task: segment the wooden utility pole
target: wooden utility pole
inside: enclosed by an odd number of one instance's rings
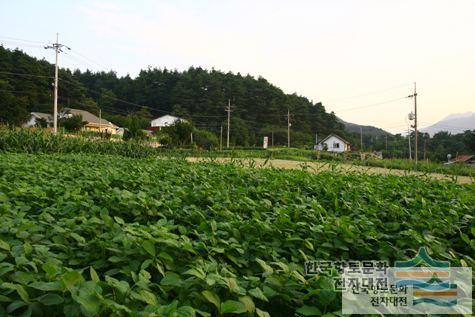
[[[360,128],[360,152],[363,152],[363,131],[361,125]]]
[[[287,128],[288,144],[288,148],[290,148],[290,125],[291,127],[290,118],[290,112],[288,108],[287,117]]]
[[[65,47],[70,50],[70,48],[62,44],[58,43],[59,35],[57,32],[56,37],[56,42],[49,46],[46,46],[43,48],[48,49],[54,49],[55,51],[55,69],[54,90],[54,103],[53,108],[54,106],[53,113],[53,131],[55,135],[57,133],[58,105],[58,74],[59,64],[58,66],[59,58],[59,53],[62,52],[62,48]]]
[[[99,109],[99,132],[102,132],[102,122],[101,109]]]
[[[418,158],[418,127],[417,122],[418,124],[417,107],[417,100],[416,83],[414,83],[414,116],[415,114],[414,119],[415,139],[415,162],[417,166]]]
[[[271,134],[271,146],[274,147],[274,132],[272,129]]]
[[[423,155],[423,159],[426,160],[427,156],[427,147],[426,149],[427,142],[427,138],[424,138],[424,147],[423,151],[424,149]]]
[[[220,130],[220,151],[222,151],[222,147],[223,131],[223,127],[221,123]]]
[[[386,154],[388,151],[388,136],[389,135],[385,134],[385,144]]]
[[[230,99],[228,99],[228,105],[226,109],[227,115],[227,148],[229,148],[230,126],[230,120],[231,110]]]
[[[414,98],[414,122],[415,140],[415,165],[417,169],[418,155],[418,125],[417,106],[417,96],[416,83],[414,83],[414,92],[413,94],[408,96],[408,98]]]

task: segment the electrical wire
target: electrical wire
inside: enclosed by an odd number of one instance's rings
[[[46,78],[53,78],[54,80],[54,76],[52,76],[38,75],[34,74],[18,73],[14,72],[0,71],[0,74],[5,74],[19,76],[31,77]]]

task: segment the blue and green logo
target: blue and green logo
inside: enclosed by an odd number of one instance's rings
[[[428,253],[425,247],[421,247],[416,255],[413,259],[406,261],[396,261],[394,274],[396,286],[401,287],[408,287],[412,290],[413,306],[424,303],[440,306],[448,307],[457,305],[457,284],[451,283],[450,268],[450,261],[441,261],[433,259]]]

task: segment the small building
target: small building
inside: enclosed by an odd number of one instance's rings
[[[32,112],[31,111],[29,120],[24,124],[24,126],[29,127],[39,126],[42,122],[46,123],[46,127],[52,126],[53,122],[53,116],[52,114],[37,112]]]
[[[470,166],[475,167],[475,155],[460,155],[455,158],[456,159],[450,160],[446,163],[445,163],[446,165],[451,164],[464,164]]]
[[[316,149],[322,151],[336,152],[338,153],[347,152],[351,150],[349,142],[335,134],[330,134],[325,138],[317,144]]]
[[[89,112],[84,110],[68,108],[63,108],[60,112],[59,116],[62,118],[69,118],[75,115],[81,116],[85,124],[83,129],[87,131],[102,132],[112,134],[116,134],[119,127],[112,123],[104,119],[100,118]]]
[[[173,125],[178,122],[187,122],[186,120],[181,118],[170,115],[165,115],[160,117],[159,117],[151,121],[151,126],[149,130],[160,130],[161,128]]]

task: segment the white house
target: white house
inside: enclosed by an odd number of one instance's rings
[[[30,114],[30,118],[24,125],[28,127],[32,127],[37,125],[39,120],[43,120],[46,122],[47,126],[50,126],[52,124],[53,120],[53,115],[47,113],[35,112],[31,112]]]
[[[181,118],[170,115],[165,115],[151,121],[151,127],[156,129],[153,130],[160,130],[161,128],[173,125],[178,122],[187,122],[187,121]]]
[[[317,146],[316,147],[317,150],[321,150],[340,153],[350,151],[350,143],[337,135],[333,134],[329,134],[326,138],[319,142]]]

